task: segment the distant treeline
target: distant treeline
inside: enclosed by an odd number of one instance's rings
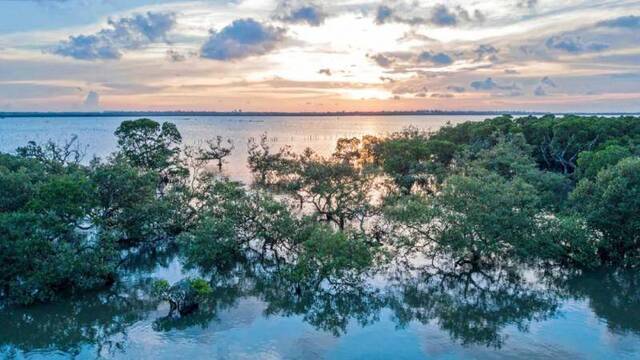
[[[453,111],[437,110],[388,111],[348,111],[326,112],[245,112],[238,110],[234,111],[123,111],[83,112],[0,112],[0,117],[79,117],[147,117],[170,116],[392,116],[415,115],[483,115],[491,116],[504,115],[544,115],[549,113],[543,112],[515,111],[484,111],[462,110]],[[611,115],[621,115],[625,113],[611,113]]]

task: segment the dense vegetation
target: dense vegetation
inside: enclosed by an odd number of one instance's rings
[[[119,150],[107,158],[83,162],[84,150],[75,137],[64,144],[28,144],[12,154],[0,154],[0,294],[5,303],[30,304],[117,283],[123,268],[144,250],[177,245],[185,268],[195,270],[202,278],[190,278],[172,285],[160,279],[148,293],[168,302],[182,315],[208,302],[207,298],[241,274],[252,280],[251,288],[273,305],[301,311],[325,299],[344,299],[344,305],[359,310],[370,297],[362,279],[376,265],[407,265],[415,255],[431,260],[432,266],[460,274],[520,265],[587,270],[600,267],[633,268],[640,266],[640,119],[569,116],[520,117],[504,116],[479,122],[469,122],[430,133],[409,129],[384,137],[340,139],[332,156],[323,157],[310,150],[297,154],[286,148],[272,150],[266,137],[248,141],[248,163],[256,181],[250,188],[221,176],[225,158],[235,146],[218,136],[201,149],[182,145],[181,135],[174,124],[144,119],[123,122],[115,132]],[[429,288],[433,273],[420,285]],[[345,319],[335,318],[332,325],[343,324]]]

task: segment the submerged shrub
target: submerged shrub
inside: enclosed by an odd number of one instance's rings
[[[152,295],[161,300],[169,302],[170,306],[170,317],[176,310],[182,316],[188,315],[198,309],[201,302],[205,300],[208,296],[212,294],[213,290],[210,285],[206,280],[199,278],[187,278],[180,281],[173,285],[169,285],[168,281],[161,279],[154,282],[152,286]]]

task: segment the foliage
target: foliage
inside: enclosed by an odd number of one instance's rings
[[[143,119],[123,121],[115,132],[120,150],[121,155],[134,166],[149,170],[159,171],[167,168],[171,165],[179,151],[178,145],[182,142],[182,137],[174,124],[166,122],[162,125],[150,119],[143,118]]]
[[[25,304],[48,301],[65,294],[83,291],[110,284],[115,280],[120,260],[117,247],[124,242],[137,246],[144,243],[175,236],[191,226],[195,213],[194,206],[202,196],[197,192],[198,188],[189,186],[178,148],[181,138],[176,126],[170,123],[159,124],[147,118],[123,122],[116,132],[120,149],[105,161],[94,159],[87,165],[81,163],[84,153],[75,136],[61,146],[51,141],[43,145],[32,142],[18,149],[16,155],[0,154],[0,266],[3,274],[0,280],[0,293],[6,302]],[[204,167],[211,158],[200,160]],[[205,179],[206,175],[200,174],[193,177]]]
[[[169,285],[167,281],[163,279],[156,280],[152,285],[152,294],[159,299],[169,302],[170,306],[170,317],[177,310],[181,316],[187,315],[198,309],[200,303],[206,299],[214,291],[206,280],[199,278],[187,278],[180,281],[173,285]]]
[[[596,150],[600,147],[617,142],[618,144],[637,143],[640,138],[640,126],[636,118],[628,116],[612,117],[583,116],[569,115],[558,118],[552,115],[548,115],[539,118],[535,117],[527,117],[516,120],[528,143],[534,146],[533,156],[543,168],[568,174],[574,172],[578,166],[577,161],[581,152]]]
[[[458,148],[455,144],[447,140],[429,139],[429,134],[421,132],[416,129],[410,128],[394,134],[380,143],[377,149],[376,155],[384,173],[391,177],[396,185],[403,193],[407,194],[411,192],[415,184],[421,189],[432,193],[436,191]]]
[[[577,177],[580,179],[584,178],[595,179],[597,175],[600,171],[617,164],[621,160],[633,155],[632,149],[628,147],[619,145],[612,144],[596,151],[585,151],[580,154],[577,161],[578,165]]]
[[[63,167],[70,165],[79,165],[81,161],[84,157],[86,152],[86,147],[81,146],[75,134],[70,139],[63,144],[59,145],[51,140],[42,145],[38,144],[33,141],[29,141],[27,145],[16,149],[16,153],[21,157],[34,159],[41,163],[52,171],[59,170]]]
[[[251,172],[254,176],[254,181],[257,186],[277,186],[277,178],[283,173],[288,172],[291,165],[293,155],[289,147],[284,147],[273,153],[268,143],[268,138],[266,134],[262,134],[259,141],[254,138],[248,139],[248,154],[247,163]]]
[[[448,178],[441,192],[434,200],[437,216],[436,221],[442,224],[434,235],[437,247],[446,253],[452,254],[455,258],[467,260],[476,263],[489,259],[499,261],[510,259],[526,259],[532,257],[538,249],[537,242],[537,216],[540,211],[540,199],[534,187],[519,178],[507,180],[488,172],[470,176],[452,176]]]
[[[92,168],[92,179],[97,188],[97,199],[99,206],[93,217],[94,223],[105,229],[116,232],[120,238],[131,242],[144,240],[160,234],[161,214],[158,214],[161,200],[156,197],[156,177],[154,173],[140,170],[123,161],[117,160],[111,163],[103,164],[95,164]]]
[[[579,213],[584,217],[588,224],[601,234],[601,239],[598,245],[598,254],[605,263],[621,264],[634,267],[640,265],[640,157],[631,157],[623,160],[612,166],[600,171],[594,180],[585,179],[581,181],[571,195],[571,199]]]
[[[568,177],[562,174],[539,169],[531,155],[531,147],[521,134],[511,134],[503,135],[495,134],[491,138],[492,146],[473,153],[468,151],[463,152],[460,159],[458,159],[459,167],[462,173],[473,174],[479,169],[485,170],[509,180],[518,178],[535,187],[538,194],[541,198],[540,202],[543,207],[549,210],[557,210],[563,207],[565,201],[571,189],[571,183]]]
[[[514,118],[510,116],[446,126],[431,134],[412,128],[384,137],[340,138],[332,156],[320,156],[309,149],[295,154],[288,146],[272,151],[267,135],[248,141],[248,163],[255,180],[253,189],[229,180],[210,170],[212,164],[220,170],[234,145],[220,136],[206,142],[205,148],[181,147],[182,137],[174,124],[144,119],[125,121],[117,128],[118,150],[106,159],[83,163],[84,150],[75,137],[63,144],[30,142],[13,154],[0,154],[0,293],[7,302],[27,304],[52,300],[65,293],[79,292],[113,283],[125,261],[120,257],[170,243],[179,248],[185,266],[216,277],[245,272],[260,284],[275,283],[282,289],[267,296],[277,299],[293,292],[301,297],[294,306],[312,306],[303,299],[305,291],[330,286],[335,294],[368,293],[361,280],[373,265],[387,261],[392,254],[397,259],[417,255],[452,260],[456,266],[475,270],[518,262],[545,263],[589,269],[605,265],[637,267],[640,257],[640,191],[638,147],[640,143],[640,123],[633,117],[549,116]],[[208,288],[200,281],[182,283],[181,294],[204,294]],[[342,326],[346,317],[332,319]],[[196,301],[175,307],[191,308]],[[127,244],[127,252],[117,247]]]
[[[334,285],[337,281],[350,282],[356,282],[359,276],[370,268],[374,262],[375,249],[352,234],[334,231],[330,227],[321,225],[312,225],[305,228],[298,236],[300,240],[300,247],[296,250],[297,258],[290,270],[289,276],[298,281],[315,281],[317,287],[324,281]]]
[[[294,193],[301,203],[308,203],[320,220],[332,223],[342,230],[353,220],[364,221],[370,214],[372,210],[370,196],[373,184],[373,174],[362,168],[358,168],[352,163],[319,157],[310,151],[305,151],[295,163],[294,172],[290,174],[286,189]]]
[[[90,237],[80,232],[94,207],[95,189],[86,172],[74,165],[66,165],[61,162],[54,164],[47,159],[26,158],[1,155],[0,162],[0,202],[2,208],[0,212],[0,268],[2,272],[0,279],[0,292],[3,298],[12,303],[27,304],[51,300],[64,293],[86,290],[101,286],[113,280],[115,266],[112,239],[105,234],[97,233]],[[55,168],[55,173],[48,170]]]
[[[206,141],[207,148],[201,150],[200,154],[200,158],[204,160],[212,160],[216,162],[219,171],[221,171],[225,158],[229,156],[234,148],[233,142],[228,138],[225,146],[223,143],[223,139],[221,136],[217,136],[214,140],[210,139]]]

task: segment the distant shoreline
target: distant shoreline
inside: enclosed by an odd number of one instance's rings
[[[213,117],[220,116],[230,117],[253,116],[257,117],[262,116],[280,116],[284,117],[299,116],[312,117],[351,116],[452,116],[471,115],[469,116],[529,115],[545,115],[550,114],[563,115],[567,114],[584,115],[638,115],[638,113],[624,112],[538,112],[516,111],[451,111],[425,110],[423,111],[362,111],[340,112],[243,112],[239,111],[225,112],[203,111],[115,111],[93,112],[0,112],[0,118],[53,117],[150,117],[177,116],[209,116]]]

